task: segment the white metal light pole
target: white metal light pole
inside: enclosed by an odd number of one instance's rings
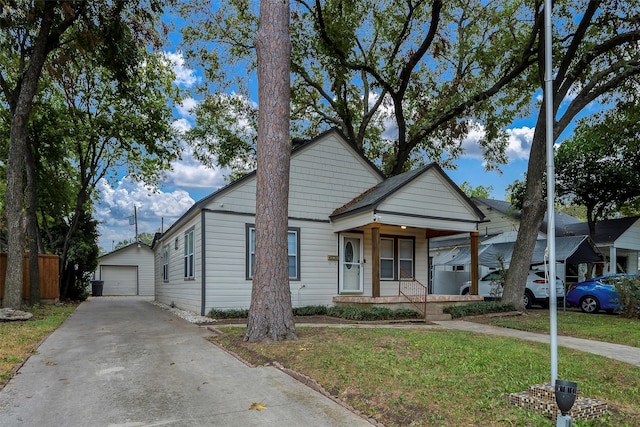
[[[557,306],[556,281],[555,213],[555,208],[554,204],[555,194],[554,143],[554,126],[555,118],[553,105],[552,37],[551,8],[552,0],[545,0],[544,12],[545,26],[544,36],[545,40],[545,62],[544,84],[546,139],[547,185],[547,247],[549,267],[549,301],[550,323],[550,348],[551,384],[553,388],[558,377],[557,366]]]

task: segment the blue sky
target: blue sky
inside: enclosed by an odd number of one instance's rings
[[[173,164],[173,170],[167,173],[158,190],[154,190],[141,183],[131,181],[126,175],[119,176],[117,182],[102,181],[99,187],[100,199],[96,206],[96,218],[101,221],[99,245],[108,252],[120,241],[134,239],[135,227],[130,225],[129,218],[133,213],[135,204],[137,211],[139,232],[154,233],[166,229],[191,207],[194,202],[206,196],[227,183],[224,179],[225,172],[217,168],[211,169],[204,166],[193,157],[188,146],[181,160]],[[481,129],[471,133],[464,142],[465,154],[454,163],[459,167],[455,170],[445,170],[458,186],[467,180],[473,188],[479,186],[492,187],[491,197],[498,199],[505,199],[505,188],[517,179],[523,179],[527,167],[529,148],[533,136],[536,110],[532,109],[534,113],[533,117],[520,119],[509,128],[509,145],[506,153],[510,163],[501,167],[501,173],[485,171],[481,151],[477,142],[481,135]],[[164,54],[172,62],[176,75],[175,84],[184,89],[192,89],[200,77],[197,71],[188,67],[181,53],[177,50],[169,50]],[[175,117],[173,125],[176,129],[185,130],[193,126],[194,119],[189,110],[197,104],[193,98],[188,98],[174,111]],[[176,46],[176,35],[171,39]]]

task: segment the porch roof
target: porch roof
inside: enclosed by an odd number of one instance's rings
[[[587,236],[556,237],[556,262],[564,262],[575,263],[600,262],[604,260],[602,255],[595,246],[592,240]],[[500,268],[500,263],[499,258],[501,258],[506,266],[510,263],[513,250],[515,243],[512,242],[481,245],[478,248],[478,256],[480,265],[496,268]],[[446,262],[445,265],[465,265],[471,263],[471,249],[467,246],[461,248],[454,258]],[[545,263],[545,252],[547,244],[547,240],[537,240],[531,262],[532,265],[541,264]]]
[[[333,223],[339,222],[345,226],[337,228],[353,228],[365,226],[371,223],[379,223],[395,225],[403,225],[431,230],[430,236],[444,236],[477,230],[477,223],[484,221],[484,215],[446,174],[437,164],[433,163],[386,179],[358,196],[346,204],[336,209],[329,217]],[[453,218],[430,214],[426,212],[419,213],[407,211],[401,212],[396,209],[392,210],[381,210],[380,206],[392,196],[430,170],[443,180],[443,186],[457,196],[462,204],[466,206],[467,212],[472,212],[468,218]]]

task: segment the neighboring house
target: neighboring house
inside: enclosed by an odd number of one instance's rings
[[[145,296],[154,296],[154,255],[152,249],[147,245],[141,242],[131,244],[99,257],[99,263],[94,275],[94,279],[104,281],[102,295],[109,296],[121,295],[126,296],[140,295]]]
[[[400,275],[408,275],[424,284],[429,282],[429,239],[435,236],[468,233],[477,235],[478,223],[483,222],[483,215],[437,165],[432,164],[385,180],[381,172],[336,130],[331,130],[310,141],[294,146],[291,157],[289,205],[289,266],[292,301],[293,306],[332,305],[346,300],[376,302],[398,296]],[[252,172],[199,201],[154,242],[155,264],[155,294],[158,301],[203,314],[213,309],[248,308],[250,304],[254,258],[256,175]]]
[[[602,272],[603,274],[612,273],[637,273],[639,270],[639,264],[638,259],[640,252],[640,216],[597,221],[595,225],[595,235],[592,237],[599,250],[608,258]],[[589,234],[587,223],[578,223],[567,226],[564,235],[576,235]],[[610,262],[615,259],[615,263]]]
[[[568,283],[584,280],[586,269],[586,263],[592,263],[596,254],[604,255],[603,262],[598,262],[598,272],[608,273],[610,268],[609,259],[616,259],[617,269],[610,272],[638,272],[638,256],[640,249],[640,217],[598,221],[596,225],[596,232],[592,239],[578,239],[574,248],[564,248],[562,252],[572,254],[568,259],[560,262],[557,267],[558,275]],[[520,223],[520,211],[512,207],[509,202],[482,198],[472,198],[473,201],[489,222],[481,225],[480,241],[485,245],[501,243],[515,242]],[[469,246],[469,239],[465,236],[456,236],[452,238],[432,239],[430,249],[434,259],[434,270],[433,278],[435,291],[453,292],[448,286],[451,282],[463,282],[469,278],[469,265],[455,264],[455,259],[466,259],[458,256],[460,250]],[[589,236],[588,224],[564,213],[555,211],[555,234],[559,241],[568,236]],[[538,232],[538,241],[546,239],[548,223],[546,214]],[[484,265],[478,275],[483,276],[496,265]],[[572,241],[567,238],[564,243]],[[595,246],[595,250],[591,250],[591,246]]]

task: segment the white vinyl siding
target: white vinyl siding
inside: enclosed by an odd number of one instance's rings
[[[154,254],[148,246],[143,244],[133,244],[102,256],[99,259],[99,263],[94,275],[95,280],[100,280],[104,281],[103,293],[105,295],[105,289],[111,295],[116,295],[120,292],[125,292],[120,295],[137,295],[150,296],[154,295],[155,289],[155,271]],[[132,278],[134,269],[136,277],[135,280]],[[108,289],[113,289],[114,285],[116,290],[112,291]],[[121,284],[116,284],[119,280]],[[123,284],[128,281],[128,285]],[[122,281],[124,277],[125,282]]]
[[[358,195],[379,183],[382,179],[353,149],[349,144],[341,140],[335,133],[329,133],[321,143],[312,144],[302,149],[291,158],[290,175],[289,217],[323,220],[327,220],[329,215],[337,208],[349,202]]]
[[[193,230],[194,263],[193,268],[194,275],[198,276],[198,272],[202,271],[202,257],[198,256],[201,243],[200,213],[184,221],[183,226],[170,231],[156,246],[156,286],[156,300],[165,304],[173,303],[180,308],[197,313],[201,312],[202,283],[198,280],[186,280],[184,275],[185,253],[184,245],[185,241],[185,231]],[[162,250],[165,245],[169,246],[168,281],[163,280],[161,266],[163,262]]]
[[[205,264],[207,281],[206,312],[212,309],[231,309],[248,308],[251,301],[252,280],[247,280],[247,231],[246,216],[212,212],[207,212],[205,217],[207,244]],[[294,307],[313,305],[331,305],[333,296],[337,293],[337,283],[338,261],[328,260],[328,255],[338,255],[338,235],[332,232],[329,222],[290,220],[290,229],[300,229],[299,250],[298,252],[301,280],[290,280],[291,299]]]
[[[377,211],[382,211],[383,222],[414,227],[424,227],[424,217],[432,218],[431,223],[433,228],[440,228],[464,232],[469,231],[476,231],[477,213],[443,176],[433,167],[426,171],[418,177],[391,195],[378,206]]]

